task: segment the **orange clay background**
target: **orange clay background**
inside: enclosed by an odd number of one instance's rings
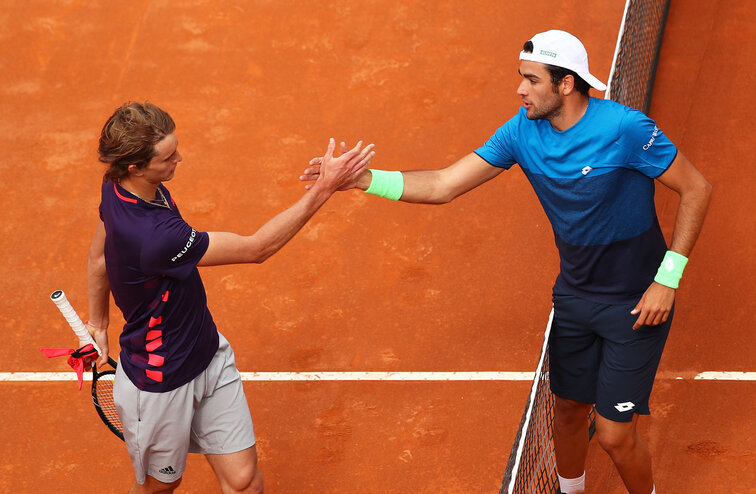
[[[585,41],[593,74],[607,80],[624,2],[600,0],[578,2],[481,0],[474,2],[260,0],[252,2],[208,1],[4,1],[0,12],[0,148],[3,274],[2,278],[0,371],[69,371],[64,359],[45,359],[37,348],[76,345],[72,335],[48,296],[61,288],[85,319],[87,249],[96,224],[102,171],[95,153],[100,127],[116,107],[128,100],[150,100],[172,113],[184,160],[169,186],[186,219],[197,229],[251,233],[305,192],[297,178],[309,159],[324,152],[328,138],[377,143],[377,169],[441,168],[478,147],[519,108],[517,53],[532,34],[554,27],[569,30]],[[265,264],[201,269],[218,328],[232,341],[241,371],[533,371],[540,347],[558,262],[550,226],[522,172],[517,167],[445,207],[399,204],[354,191],[335,195],[292,242]],[[710,213],[679,292],[676,317],[652,398],[653,416],[641,418],[640,427],[652,453],[659,493],[756,493],[755,382],[693,381],[699,371],[754,371],[756,351],[752,336],[754,287],[753,156],[755,3],[730,0],[672,1],[650,114],[715,187]],[[529,382],[245,382],[255,426],[267,493],[497,493],[530,386]],[[125,492],[133,478],[125,447],[98,421],[88,394],[69,382],[0,383],[0,492]],[[587,469],[590,493],[624,493],[619,476],[594,440]],[[196,493],[217,491],[215,478],[203,457],[191,457],[181,490]],[[660,219],[669,240],[677,204],[676,195],[660,188],[656,196]],[[116,346],[120,316],[113,306],[111,345]]]

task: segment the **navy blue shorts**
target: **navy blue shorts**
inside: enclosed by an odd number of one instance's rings
[[[554,294],[554,314],[549,341],[550,379],[552,393],[562,398],[596,405],[597,412],[605,418],[619,422],[630,422],[635,414],[649,414],[649,399],[657,369],[670,328],[674,309],[665,323],[657,326],[644,326],[636,330],[631,329],[638,316],[629,314],[635,305],[610,305],[591,302],[571,295],[558,295]]]

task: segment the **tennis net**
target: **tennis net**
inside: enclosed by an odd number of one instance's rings
[[[628,0],[626,3],[606,92],[604,97],[649,114],[652,92],[670,0]]]
[[[552,442],[552,431],[554,398],[549,389],[548,341],[553,318],[552,310],[545,334],[541,352],[530,393],[510,455],[499,494],[559,494],[559,490],[556,470],[556,462]],[[650,107],[651,95],[670,0],[627,0],[624,11],[605,97],[647,113]],[[591,410],[588,434],[592,436],[595,430],[595,411]]]

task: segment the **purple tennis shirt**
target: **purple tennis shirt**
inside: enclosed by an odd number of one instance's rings
[[[104,181],[99,214],[106,229],[105,252],[106,269],[114,299],[126,322],[119,339],[121,348],[120,363],[126,374],[139,389],[151,392],[163,392],[175,389],[192,380],[208,366],[218,347],[218,332],[207,306],[206,294],[197,266],[210,243],[207,232],[198,232],[185,222],[166,187],[159,186],[171,207],[161,206],[138,199],[113,181]]]

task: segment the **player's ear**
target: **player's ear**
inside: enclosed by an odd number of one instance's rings
[[[573,75],[567,75],[561,80],[560,85],[561,93],[566,96],[573,92],[575,89],[575,83]]]
[[[130,175],[137,176],[141,176],[142,174],[140,167],[139,169],[136,164],[129,164],[127,168],[128,174]]]

